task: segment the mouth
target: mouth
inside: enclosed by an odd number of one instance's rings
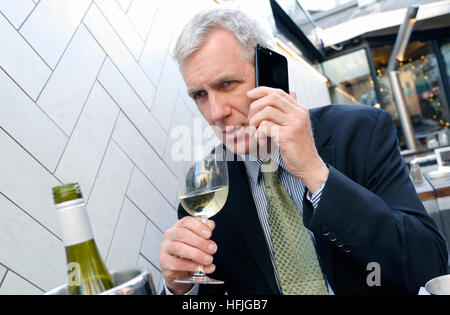
[[[236,126],[238,127],[231,126],[227,126],[223,131],[223,135],[227,138],[230,139],[236,139],[243,130],[244,132],[244,127],[242,126]]]

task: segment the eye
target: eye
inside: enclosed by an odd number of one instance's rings
[[[193,93],[192,98],[195,100],[197,100],[205,96],[206,95],[206,91],[199,91],[195,93]]]
[[[234,83],[234,81],[226,81],[221,84],[221,88],[226,88],[230,86],[230,85]]]

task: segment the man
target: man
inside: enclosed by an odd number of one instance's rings
[[[180,207],[178,212],[181,219],[165,232],[160,249],[160,261],[167,294],[337,294],[416,294],[427,280],[447,272],[447,254],[445,241],[419,200],[398,151],[395,127],[388,113],[371,107],[351,105],[345,106],[333,105],[309,111],[295,100],[295,94],[266,87],[255,88],[253,50],[258,42],[268,47],[270,43],[262,29],[242,12],[225,9],[217,9],[198,14],[186,27],[178,40],[175,53],[190,95],[205,118],[230,150],[245,161],[229,162],[229,196],[224,209],[205,224],[190,216]],[[266,145],[265,134],[277,145],[270,147],[270,162],[279,164],[277,172],[264,174],[262,156],[256,162],[246,158],[253,150],[249,126],[257,130],[258,148]],[[203,264],[206,273],[225,281],[224,285],[196,285],[175,283],[194,272],[198,264]]]

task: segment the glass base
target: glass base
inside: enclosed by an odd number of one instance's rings
[[[193,275],[193,276],[186,278],[178,280],[175,280],[176,283],[180,283],[199,284],[224,284],[224,281],[220,280],[213,279],[207,276],[203,275],[197,276],[199,275]]]

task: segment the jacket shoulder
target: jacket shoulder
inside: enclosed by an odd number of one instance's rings
[[[351,129],[356,128],[363,130],[371,129],[379,122],[383,121],[382,125],[394,125],[391,115],[385,110],[365,105],[340,105],[334,104],[316,108],[310,110],[310,115],[313,121],[320,122],[321,125],[329,129],[334,127],[340,130],[347,128]]]
[[[360,119],[367,118],[372,119],[379,116],[383,112],[388,113],[384,110],[366,105],[352,104],[343,105],[339,104],[332,104],[330,105],[324,106],[311,109],[310,112],[311,115],[320,120],[344,118],[349,119],[353,118]]]

